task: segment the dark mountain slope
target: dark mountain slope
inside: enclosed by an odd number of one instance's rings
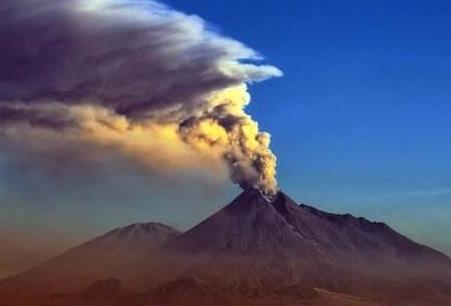
[[[264,197],[257,190],[249,190],[238,196],[233,202],[198,225],[167,243],[175,249],[190,253],[206,253],[214,255],[222,254],[237,255],[256,255],[260,257],[271,257],[283,254],[293,254],[311,256],[323,256],[317,253],[315,243],[307,240],[293,230],[292,226],[278,213],[269,200]]]
[[[233,202],[190,230],[169,241],[165,246],[178,252],[189,254],[208,254],[218,258],[226,256],[240,256],[264,258],[271,258],[285,256],[290,258],[295,257],[299,262],[303,261],[315,266],[337,266],[351,264],[356,267],[372,270],[374,264],[388,265],[392,268],[405,268],[410,269],[417,265],[426,266],[451,266],[451,260],[442,253],[414,242],[398,233],[383,223],[371,222],[363,218],[357,218],[348,214],[342,215],[327,213],[306,205],[298,205],[284,193],[280,192],[270,200],[255,190],[247,190],[237,197]]]
[[[219,297],[225,303],[243,298],[251,305],[255,293],[275,302],[286,296],[295,306],[304,294],[298,290],[290,291],[285,288],[301,288],[306,292],[312,292],[313,288],[321,288],[329,291],[315,291],[317,299],[335,299],[367,305],[367,301],[377,301],[385,305],[407,305],[415,299],[418,305],[451,305],[451,260],[439,252],[414,242],[393,230],[385,224],[354,217],[348,214],[342,215],[327,213],[306,205],[299,205],[282,192],[269,199],[256,190],[246,190],[227,206],[183,234],[161,224],[138,224],[112,231],[27,272],[0,282],[0,300],[3,292],[28,293],[44,295],[54,292],[79,292],[89,284],[99,279],[112,277],[122,281],[125,290],[138,289],[145,292],[134,297],[151,303],[157,298],[162,304],[177,305],[184,301],[170,297],[181,289],[181,297],[193,294],[208,299]],[[360,300],[340,294],[347,294],[365,298]],[[147,295],[145,288],[157,288]],[[194,282],[180,281],[188,279],[199,280]]]
[[[389,261],[394,261],[398,264],[402,263],[409,264],[451,265],[450,259],[445,255],[433,249],[417,243],[398,233],[384,223],[368,221],[364,218],[357,218],[349,214],[340,215],[324,212],[313,207],[302,204],[298,205],[281,191],[272,203],[280,215],[305,239],[313,242],[327,254],[331,255],[337,260],[345,258],[372,262],[379,261],[385,264]]]
[[[298,205],[281,191],[270,200],[255,190],[246,190],[231,203],[198,225],[164,244],[165,248],[177,254],[183,254],[183,260],[177,259],[178,263],[191,257],[192,261],[183,262],[183,276],[211,277],[212,281],[230,282],[232,285],[246,280],[251,287],[258,287],[263,283],[272,286],[298,283],[359,295],[362,291],[366,294],[383,290],[392,297],[396,295],[398,290],[409,291],[413,283],[429,288],[446,288],[451,284],[451,261],[444,254],[414,242],[393,230],[385,224],[354,217],[348,214],[342,215],[327,213],[306,205]],[[385,291],[384,286],[391,289]]]
[[[85,243],[69,251],[62,256],[71,256],[77,253],[92,252],[104,252],[135,255],[143,255],[159,246],[167,240],[180,234],[178,231],[166,225],[159,223],[152,222],[150,223],[138,223],[115,229],[99,237]]]
[[[132,287],[142,283],[142,268],[150,266],[149,262],[158,247],[167,240],[176,236],[180,233],[165,225],[158,223],[139,223],[113,230],[101,236],[72,249],[53,259],[26,272],[0,281],[0,297],[3,292],[23,292],[35,294],[46,294],[50,292],[75,292],[97,279],[115,277],[127,281],[127,285]]]

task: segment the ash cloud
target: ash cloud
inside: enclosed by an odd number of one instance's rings
[[[81,153],[76,149],[81,145],[94,151],[109,150],[128,157],[155,171],[186,169],[208,169],[211,173],[228,172],[233,181],[246,188],[253,187],[269,193],[276,191],[275,169],[277,161],[269,148],[269,134],[260,132],[257,124],[245,111],[245,106],[251,101],[245,84],[283,75],[278,69],[272,66],[243,63],[242,60],[257,60],[261,57],[253,50],[234,40],[210,31],[201,18],[184,14],[154,1],[102,0],[5,0],[0,3],[0,46],[2,53],[0,60],[0,141],[9,145],[18,140],[34,153],[45,155],[56,151],[67,152],[68,156]]]

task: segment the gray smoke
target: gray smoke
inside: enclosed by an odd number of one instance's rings
[[[215,172],[225,165],[233,181],[243,186],[259,188],[268,192],[275,191],[275,158],[269,149],[269,135],[258,130],[258,125],[243,110],[250,100],[245,84],[281,75],[280,71],[272,66],[242,63],[241,60],[258,60],[260,55],[239,42],[210,31],[201,18],[184,14],[154,1],[106,0],[3,0],[0,4],[0,115],[0,141],[9,141],[20,138],[30,144],[30,150],[39,146],[40,153],[63,149],[67,152],[81,144],[90,145],[93,149],[105,148],[130,157],[155,170],[185,168],[209,168]]]

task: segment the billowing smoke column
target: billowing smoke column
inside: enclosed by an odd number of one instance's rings
[[[209,31],[201,18],[180,13],[154,1],[106,0],[2,0],[0,4],[0,134],[0,145],[20,145],[41,155],[66,154],[65,160],[73,157],[98,158],[102,152],[115,152],[137,161],[155,171],[207,169],[212,173],[228,172],[234,182],[245,188],[257,188],[271,195],[276,189],[276,160],[269,148],[270,135],[259,131],[258,125],[244,110],[250,100],[246,84],[282,75],[280,71],[272,66],[243,63],[242,60],[258,60],[259,56],[252,50],[238,42]]]

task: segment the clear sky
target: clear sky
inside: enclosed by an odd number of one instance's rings
[[[273,0],[251,1],[230,0],[226,1],[199,1],[169,0],[168,3],[179,9],[202,16],[225,34],[241,40],[262,53],[268,61],[281,69],[286,74],[283,78],[259,84],[252,88],[253,102],[249,110],[273,136],[273,150],[277,153],[280,186],[299,200],[315,203],[324,208],[336,211],[347,211],[386,221],[403,232],[451,252],[451,240],[446,235],[451,229],[451,1],[388,1],[331,0],[299,1],[295,0],[279,1]]]
[[[280,187],[295,199],[332,212],[348,213],[387,223],[401,233],[451,254],[451,146],[451,1],[402,1],[320,0],[302,1],[250,0],[204,1],[166,0],[167,4],[186,13],[199,15],[210,23],[212,29],[242,42],[260,52],[265,58],[264,62],[277,66],[285,73],[283,77],[250,86],[253,100],[247,110],[272,137],[272,148],[278,159],[278,178]],[[13,164],[0,147],[0,249],[8,247],[12,252],[0,258],[0,264],[11,265],[10,272],[0,269],[0,275],[14,272],[76,244],[118,226],[141,221],[161,221],[182,229],[188,228],[233,198],[239,191],[237,187],[211,185],[206,188],[203,182],[150,177],[129,170],[109,168],[102,172],[89,171],[76,177],[42,174],[41,169]]]

